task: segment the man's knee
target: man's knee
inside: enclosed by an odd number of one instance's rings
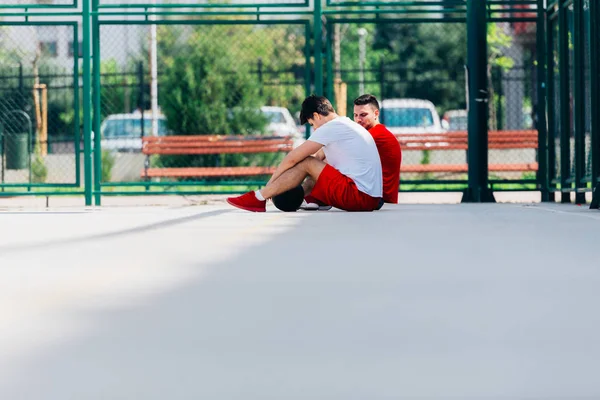
[[[322,161],[312,156],[309,156],[297,165],[301,168],[314,180],[316,180],[325,166],[327,164]]]

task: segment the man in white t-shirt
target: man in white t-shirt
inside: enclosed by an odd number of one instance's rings
[[[305,143],[294,149],[286,156],[264,188],[241,196],[227,198],[228,203],[234,206],[248,211],[261,212],[266,211],[266,200],[300,185],[308,177],[315,184],[305,185],[305,190],[310,190],[310,195],[323,203],[348,211],[373,211],[379,207],[383,189],[381,164],[377,148],[373,139],[367,130],[346,117],[341,117],[336,114],[330,102],[324,97],[312,95],[303,101],[300,119],[302,124],[309,123],[315,131]]]

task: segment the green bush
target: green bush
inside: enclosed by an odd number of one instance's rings
[[[112,170],[114,166],[115,162],[115,157],[113,153],[107,150],[102,150],[101,160],[102,164],[101,175],[102,182],[110,182],[112,175]]]
[[[32,182],[35,183],[45,183],[47,179],[48,171],[47,167],[46,167],[44,159],[41,154],[41,151],[39,143],[36,143],[34,150],[34,158],[31,164],[31,168]]]

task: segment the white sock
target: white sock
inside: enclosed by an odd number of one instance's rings
[[[260,201],[265,201],[265,199],[261,193],[260,190],[257,190],[253,193],[255,193],[255,197]]]

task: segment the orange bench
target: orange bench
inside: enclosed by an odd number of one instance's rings
[[[269,153],[286,152],[292,151],[293,146],[293,139],[289,137],[271,136],[209,135],[191,135],[185,136],[142,137],[142,151],[146,156],[155,155],[197,155],[220,154]],[[248,166],[244,167],[202,167],[146,168],[141,173],[142,178],[165,177],[193,177],[198,178],[231,177],[242,177],[266,175],[270,175],[275,171],[276,166]]]
[[[433,150],[439,151],[452,150],[468,150],[468,134],[465,130],[438,134],[396,134],[403,152]],[[488,149],[493,150],[524,149],[538,149],[538,132],[534,130],[507,130],[505,131],[489,131],[488,136]],[[468,164],[414,164],[401,166],[401,172],[408,173],[468,173]],[[538,162],[489,164],[488,169],[495,172],[515,172],[538,171]]]

